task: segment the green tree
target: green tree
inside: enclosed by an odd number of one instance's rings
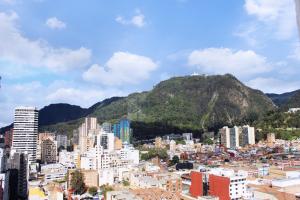
[[[97,194],[97,189],[98,191],[97,187],[89,187],[88,192],[90,194],[93,196]]]
[[[101,184],[100,189],[102,192],[106,200],[106,196],[107,192],[112,191],[113,191],[113,188],[111,186],[107,185],[102,185]]]
[[[77,170],[72,173],[71,184],[71,188],[74,189],[74,193],[77,194],[81,194],[85,192],[85,188],[84,177],[82,173],[78,170]]]
[[[174,155],[171,161],[170,159],[169,166],[172,166],[178,163],[179,163],[180,159],[179,158],[176,154],[175,157]]]
[[[129,186],[130,184],[131,183],[127,180],[123,180],[122,182],[123,186]]]

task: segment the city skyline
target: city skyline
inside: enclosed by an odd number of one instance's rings
[[[281,93],[299,89],[298,66],[300,58],[294,0],[258,1],[254,0],[236,1],[210,1],[172,0],[161,2],[159,6],[153,2],[141,2],[135,1],[114,3],[91,1],[87,4],[55,1],[33,1],[25,2],[21,0],[0,0],[1,41],[7,41],[0,44],[0,65],[2,80],[2,86],[0,94],[0,111],[5,114],[0,119],[0,126],[11,124],[13,117],[13,109],[20,105],[36,106],[40,108],[51,103],[68,103],[87,107],[110,96],[124,96],[132,92],[148,90],[161,81],[173,76],[189,75],[195,72],[201,74],[218,74],[231,73],[251,87],[267,92]],[[83,13],[77,16],[73,12]]]

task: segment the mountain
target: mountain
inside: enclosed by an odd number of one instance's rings
[[[121,99],[121,97],[113,97],[104,100],[95,104],[89,108],[81,108],[80,106],[72,105],[64,103],[52,104],[46,106],[39,110],[39,127],[43,127],[59,123],[69,122],[70,121],[79,119],[84,117],[94,112],[95,109],[107,105],[112,102]],[[7,126],[0,129],[0,133],[4,134],[3,133],[13,127],[13,124]]]
[[[225,125],[232,125],[236,123],[247,122],[254,120],[267,111],[275,109],[274,103],[261,91],[252,89],[246,86],[232,75],[226,74],[227,75],[204,76],[193,76],[175,77],[157,84],[152,90],[144,92],[131,94],[123,98],[113,98],[96,104],[85,113],[85,116],[93,116],[98,118],[100,122],[108,121],[113,122],[125,116],[131,119],[135,138],[142,139],[152,137],[156,135],[189,131],[201,133],[201,130],[212,129]],[[49,124],[41,127],[44,130],[55,130],[71,134],[72,130],[78,127],[83,119],[74,117],[72,121]]]
[[[266,95],[279,107],[285,110],[286,110],[289,108],[296,107],[300,107],[300,90],[298,90],[294,91],[280,94],[267,93]]]

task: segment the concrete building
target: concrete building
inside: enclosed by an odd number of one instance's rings
[[[101,126],[104,132],[109,133],[113,132],[112,131],[112,127],[111,123],[107,122],[104,122]]]
[[[91,148],[92,148],[95,142],[95,138],[96,136],[99,132],[100,131],[99,126],[97,122],[97,118],[85,118],[85,122],[79,127],[79,149],[81,154],[86,152],[87,151]]]
[[[42,163],[48,163],[46,164],[55,163],[57,162],[57,141],[53,140],[50,139],[42,140],[41,145],[41,159]]]
[[[59,157],[58,159],[59,163],[69,168],[75,168],[76,166],[76,158],[75,160],[76,153],[75,151],[71,152],[68,152],[67,150],[63,150],[59,152]]]
[[[139,150],[135,149],[132,147],[125,147],[118,151],[119,154],[121,159],[124,160],[128,160],[132,163],[136,165],[139,164]]]
[[[183,140],[189,141],[193,140],[193,133],[184,133],[182,134]]]
[[[36,158],[38,130],[38,111],[36,108],[32,107],[19,107],[15,109],[15,114],[14,125],[13,134],[12,149],[16,151],[17,152],[27,152],[28,154],[28,159],[29,163],[36,162]]]
[[[239,127],[241,126],[235,126],[232,128],[230,128],[226,126],[219,130],[220,135],[221,139],[221,143],[224,147],[228,148],[232,148],[243,147],[247,145],[251,145],[255,144],[255,131],[254,127],[251,127],[247,125],[246,126]]]
[[[67,149],[68,144],[68,140],[67,135],[57,134],[59,135],[56,135],[57,146],[58,148],[63,147],[65,149]]]
[[[8,168],[6,178],[7,176],[7,182],[6,180],[5,187],[6,187],[5,192],[4,199],[14,199],[11,197],[15,196],[19,199],[27,199],[28,197],[28,179],[29,175],[28,164],[28,155],[25,153],[19,153],[14,150],[11,152],[11,156],[8,162]]]
[[[97,144],[100,144],[100,147],[101,145],[104,151],[109,151],[109,152],[114,150],[114,134],[112,133],[102,132],[98,135],[97,136]]]
[[[41,157],[42,151],[41,153],[42,149],[41,151],[42,141],[43,141],[47,139],[49,139],[54,140],[55,138],[55,134],[51,132],[41,132],[43,133],[39,133],[38,136],[38,142],[36,154],[36,158],[37,160],[41,160],[42,159]]]
[[[45,175],[44,176],[44,180],[46,183],[51,182],[57,180],[63,180],[65,177],[68,171],[67,167],[59,163],[55,163],[57,164],[51,164],[43,165],[41,168],[41,174]]]
[[[98,171],[96,170],[81,170],[82,174],[83,173],[85,185],[89,187],[98,187],[99,185],[99,178]]]
[[[119,138],[115,137],[114,140],[114,148],[115,150],[119,150],[122,149],[122,142]]]
[[[162,138],[160,137],[156,137],[155,140],[154,145],[155,143],[155,148],[162,148],[163,147]]]

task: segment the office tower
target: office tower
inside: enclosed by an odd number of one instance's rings
[[[95,137],[99,132],[99,126],[97,123],[97,118],[85,118],[85,122],[79,127],[79,146],[80,152],[81,154],[87,151],[91,148],[92,148],[95,142]]]
[[[118,137],[120,140],[120,124],[119,123],[115,123],[113,126],[113,130],[114,136]]]
[[[128,119],[124,118],[117,123],[113,125],[113,131],[115,136],[122,140],[123,144],[130,144],[131,140],[132,131],[130,127],[130,121]]]
[[[3,200],[18,200],[18,193],[16,192],[18,189],[18,170],[16,169],[9,169],[6,171],[5,178],[4,191]]]
[[[15,116],[13,134],[12,149],[17,151],[15,152],[27,152],[28,154],[29,163],[36,162],[36,157],[38,130],[38,111],[36,108],[32,107],[19,107],[15,109]]]
[[[63,147],[64,147],[65,150],[67,148],[68,138],[67,140],[67,135],[64,135],[60,134],[56,136],[57,146],[58,148]]]
[[[100,137],[100,145],[102,146],[103,150],[105,150],[109,151],[109,152],[114,150],[114,137],[113,133],[109,133],[103,132],[97,137]]]
[[[226,126],[219,130],[219,131],[221,138],[221,144],[226,147],[229,148],[243,147],[250,144],[250,145],[255,144],[255,131],[254,127],[251,127],[247,125],[245,126],[239,127],[241,126],[234,126],[233,128],[229,128]]]
[[[239,134],[240,132],[239,140],[240,140],[239,142],[240,146],[244,147],[245,146],[250,144],[251,145],[255,144],[255,131],[254,127],[250,127],[249,125],[245,125],[247,126],[240,127],[240,131]]]
[[[183,136],[183,140],[189,141],[193,140],[193,133],[183,133],[182,136]]]
[[[75,129],[74,131],[73,129],[73,136],[71,140],[72,140],[72,144],[75,145],[79,145],[79,129]]]
[[[36,158],[37,160],[41,160],[42,159],[41,157],[42,151],[41,153],[42,149],[41,150],[42,143],[43,141],[49,139],[54,140],[55,136],[55,134],[51,132],[42,132],[44,133],[39,133],[38,136],[38,142],[36,154]]]
[[[47,163],[48,164],[52,163],[56,163],[57,159],[57,141],[49,138],[45,140],[42,140],[41,145],[41,159],[43,163]]]
[[[104,122],[101,127],[102,127],[103,131],[109,133],[113,132],[112,131],[112,128],[111,123],[105,122]]]
[[[12,188],[5,189],[5,190],[10,191],[8,195],[10,195],[8,199],[14,199],[10,197],[11,195],[14,196],[15,194],[13,193],[16,193],[18,199],[24,200],[28,199],[28,174],[29,176],[28,169],[28,156],[26,153],[22,153],[16,152],[14,150],[10,153],[12,154],[8,162],[8,183],[4,185]]]
[[[221,145],[222,145],[227,148],[230,148],[230,128],[226,126],[225,126],[219,130],[220,135],[221,139]]]

